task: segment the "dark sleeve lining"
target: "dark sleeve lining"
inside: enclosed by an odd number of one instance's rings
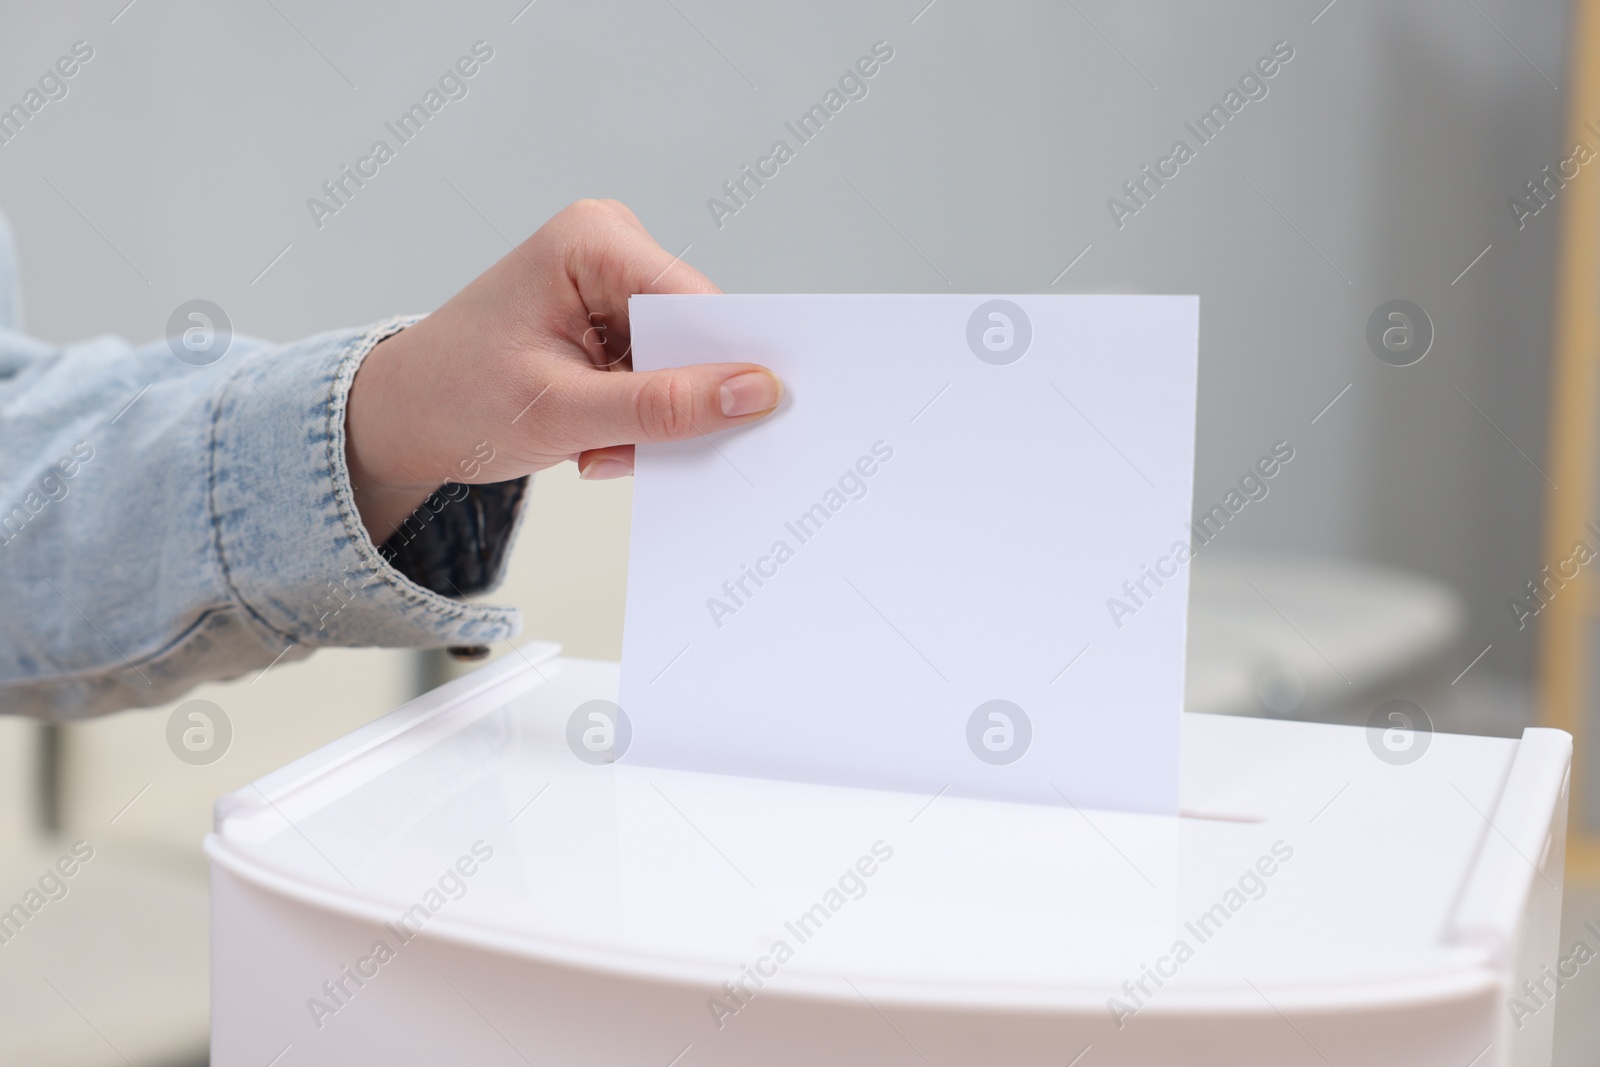
[[[462,597],[487,591],[501,572],[518,511],[529,481],[526,477],[512,481],[477,485],[446,484],[432,494],[378,550],[383,558],[408,578],[427,589],[445,596]]]

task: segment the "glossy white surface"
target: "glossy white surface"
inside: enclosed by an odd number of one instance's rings
[[[1280,1008],[1412,1003],[1484,994],[1497,980],[1496,952],[1517,935],[1516,887],[1479,886],[1472,898],[1508,902],[1482,909],[1474,938],[1455,936],[1453,916],[1521,745],[1539,749],[1545,774],[1560,763],[1564,735],[1534,730],[1522,741],[1437,734],[1421,760],[1398,767],[1377,760],[1360,728],[1186,715],[1183,809],[1200,817],[1168,818],[581,763],[564,746],[565,719],[581,701],[615,693],[616,665],[556,658],[552,646],[530,646],[221,801],[208,850],[218,866],[271,892],[353,917],[392,922],[480,840],[495,852],[427,925],[428,938],[608,972],[718,986],[786,941],[794,951],[774,989],[825,998],[852,998],[845,976],[876,1002],[1105,1010],[1105,1000],[1184,939],[1194,951],[1152,1003],[1161,1010],[1261,1011],[1260,990]],[[894,854],[803,944],[787,927],[880,840]],[[1203,944],[1186,925],[1219,902],[1276,843],[1294,852]],[[1516,873],[1496,868],[1472,876],[1492,883]],[[1540,855],[1508,826],[1516,850]]]

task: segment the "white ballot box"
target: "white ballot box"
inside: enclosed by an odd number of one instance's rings
[[[225,1067],[373,1064],[792,1065],[1144,1065],[1478,1067],[1548,1063],[1558,995],[1558,924],[1571,740],[1560,731],[1532,730],[1513,740],[1187,714],[1180,817],[737,777],[609,763],[630,729],[615,712],[616,664],[561,658],[554,646],[533,643],[220,800],[212,836],[213,1064]]]

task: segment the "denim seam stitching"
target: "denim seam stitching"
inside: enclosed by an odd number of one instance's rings
[[[327,456],[329,477],[334,486],[334,498],[345,528],[344,536],[355,552],[402,601],[427,612],[457,622],[477,621],[507,630],[515,609],[477,606],[451,600],[414,584],[380,556],[363,524],[356,515],[348,477],[339,479],[345,442],[344,416],[350,387],[361,362],[378,343],[421,320],[424,316],[397,316],[376,324],[353,343],[340,359],[335,371],[327,416]]]
[[[241,360],[241,365],[225,380],[213,399],[209,432],[206,504],[212,526],[214,555],[222,584],[247,617],[255,621],[269,632],[294,644],[302,643],[299,638],[276,627],[250,604],[234,581],[224,545],[222,522],[216,503],[216,485],[218,438],[223,409],[230,392],[251,365],[249,360]]]
[[[191,624],[159,648],[130,658],[122,663],[45,677],[0,681],[0,692],[40,686],[63,686],[83,682],[90,682],[133,671],[142,666],[158,665],[200,636],[216,621],[225,619],[226,613],[238,610],[232,603],[205,608]]]

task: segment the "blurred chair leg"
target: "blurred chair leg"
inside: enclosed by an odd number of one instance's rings
[[[47,722],[35,725],[37,737],[35,768],[35,815],[37,832],[45,836],[56,836],[61,830],[61,798],[63,754],[66,740],[64,727],[60,723]]]

